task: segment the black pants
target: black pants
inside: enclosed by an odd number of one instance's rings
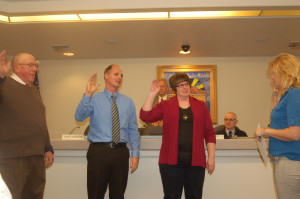
[[[202,193],[205,175],[205,168],[197,166],[192,166],[188,163],[179,163],[176,165],[160,164],[159,167],[163,186],[164,194],[164,199],[181,199],[183,188],[185,192],[185,199],[202,199]]]
[[[129,166],[129,151],[127,147],[115,148],[110,148],[106,146],[102,145],[95,144],[91,144],[87,153],[87,159],[88,163],[87,168],[87,179],[88,199],[104,199],[105,194],[108,186],[109,186],[109,199],[124,199],[125,190],[126,190],[128,176]]]
[[[46,178],[45,171],[45,167],[44,156],[32,156],[20,158],[6,158],[0,159],[0,170],[2,177],[10,191],[12,195],[13,199],[42,199],[43,197]]]

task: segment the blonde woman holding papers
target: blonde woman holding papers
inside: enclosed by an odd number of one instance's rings
[[[274,100],[277,96],[277,92],[280,98],[277,104],[275,104],[271,113],[271,119],[270,128],[257,128],[255,135],[259,141],[262,135],[270,136],[269,146],[269,150],[274,168],[274,177],[278,199],[300,199],[300,119],[300,67],[299,62],[295,56],[283,53],[275,57],[276,58],[269,63],[269,71],[271,74],[274,88],[273,95],[273,103],[274,105]]]

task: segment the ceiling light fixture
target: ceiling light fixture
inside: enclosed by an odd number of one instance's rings
[[[0,15],[0,21],[9,22],[9,20],[8,16],[6,16]]]
[[[21,16],[21,12],[15,16],[10,16],[12,14],[0,15],[0,23],[4,22],[7,23],[28,23],[59,22],[70,22],[87,21],[91,20],[96,21],[111,21],[134,20],[164,20],[171,19],[169,20],[184,19],[195,19],[218,18],[253,17],[281,17],[285,16],[290,17],[300,17],[300,10],[234,10],[230,11],[165,11],[159,12],[151,11],[147,12],[123,13],[87,13],[85,14],[80,11],[80,13],[65,14],[53,15],[43,15]]]
[[[196,11],[178,12],[170,12],[170,18],[201,18],[220,17],[252,17],[259,16],[259,15],[261,12],[261,10],[252,10],[248,11]]]
[[[61,21],[78,21],[80,20],[78,16],[79,15],[73,14],[69,14],[71,15],[47,15],[29,16],[14,16],[10,17],[10,21],[13,22],[17,23],[18,22],[40,22]]]
[[[190,50],[190,45],[186,44],[185,44],[181,46],[182,50],[178,53],[183,54],[189,54],[190,53],[189,48]]]
[[[66,56],[74,56],[74,53],[70,52],[64,52],[63,55]]]
[[[144,13],[108,13],[82,14],[78,14],[81,19],[84,20],[132,20],[151,19],[160,19],[164,18],[167,19],[168,17],[168,12],[146,12]]]
[[[263,10],[261,14],[259,15],[262,16],[300,16],[300,10]]]

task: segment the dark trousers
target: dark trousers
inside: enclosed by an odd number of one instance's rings
[[[2,177],[10,191],[12,195],[13,199],[42,199],[43,197],[44,190],[46,178],[45,173],[45,169],[44,156],[29,156],[31,157],[17,158],[0,158],[0,170]]]
[[[109,188],[109,199],[124,199],[125,190],[126,190],[128,176],[129,166],[129,151],[127,147],[115,148],[110,148],[106,146],[97,144],[90,144],[87,154],[87,159],[88,163],[87,168],[87,179],[88,199],[104,199],[105,194],[108,186]]]
[[[164,194],[164,199],[181,199],[183,189],[184,187],[185,195],[185,199],[202,199],[202,193],[205,175],[205,168],[197,166],[192,166],[188,163],[179,163],[176,165],[160,164],[159,167],[163,186]]]

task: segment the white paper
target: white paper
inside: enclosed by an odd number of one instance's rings
[[[0,199],[12,199],[11,193],[10,192],[8,188],[3,180],[1,176],[1,173],[0,176]]]
[[[258,149],[260,155],[262,160],[265,167],[267,166],[268,159],[268,155],[267,146],[265,139],[262,137],[261,136],[261,141],[256,140]],[[258,128],[260,128],[260,124],[258,124]]]

